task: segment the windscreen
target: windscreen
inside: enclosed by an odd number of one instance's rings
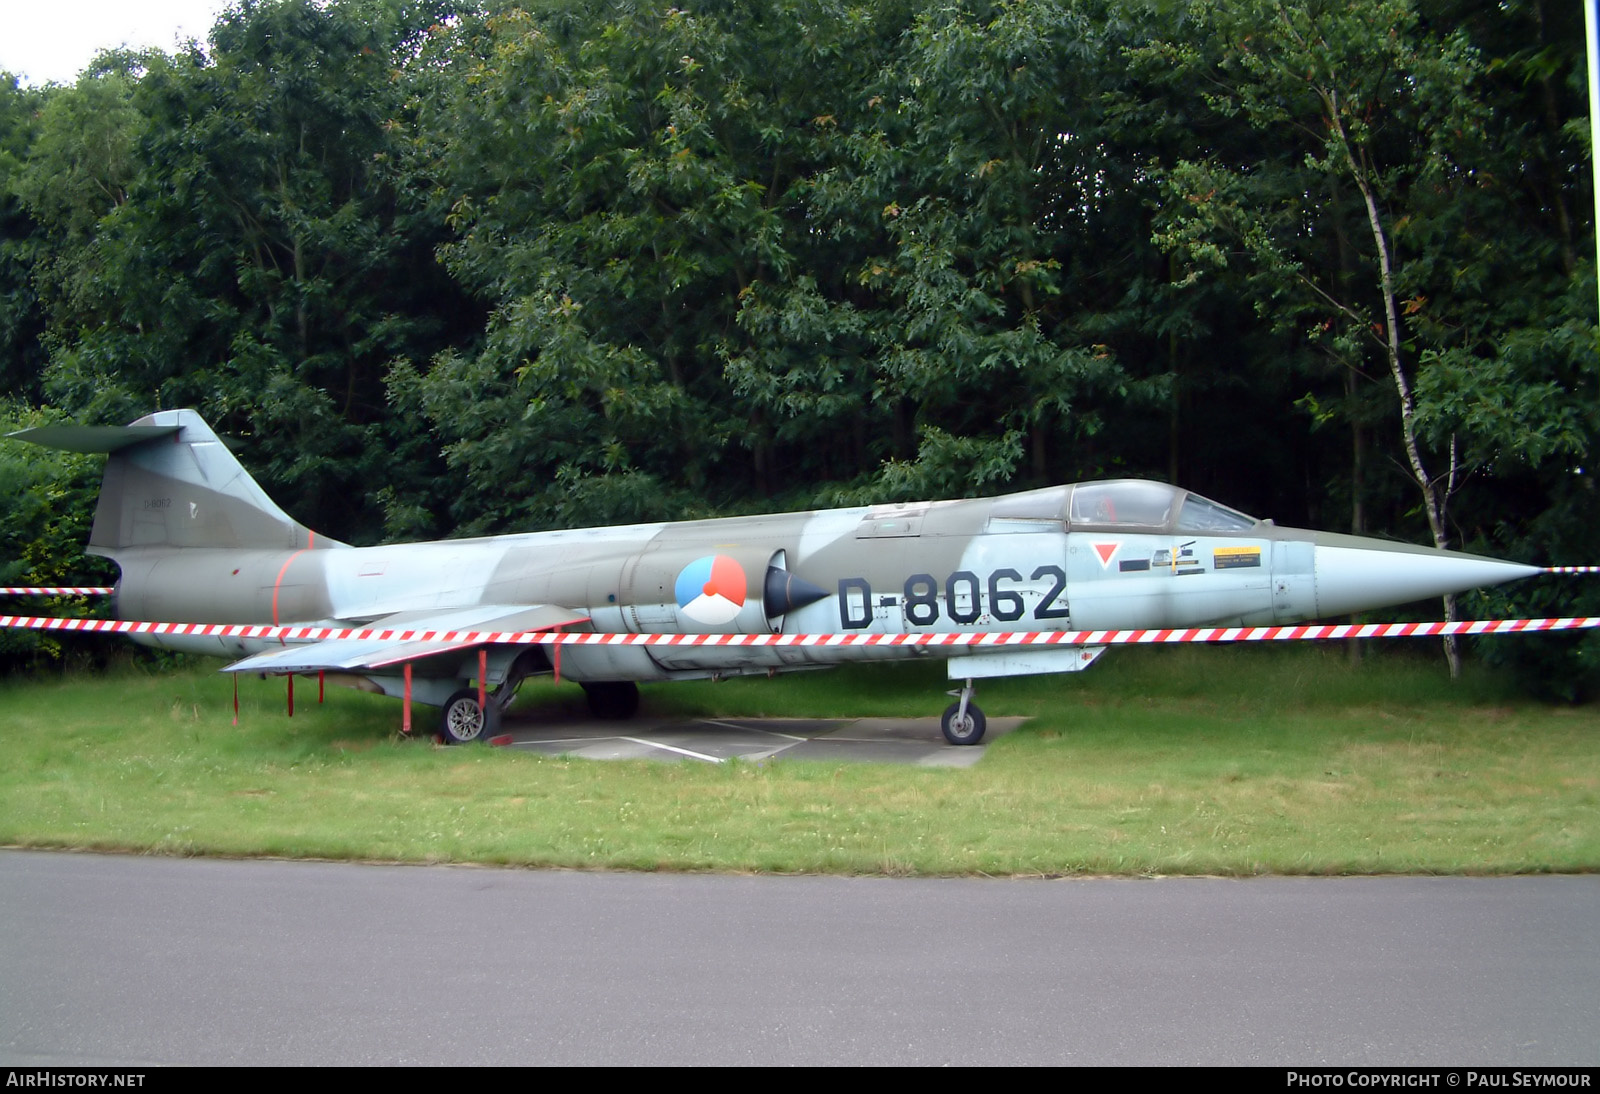
[[[1166,484],[1140,480],[1121,480],[1078,484],[1071,489],[1070,524],[1076,527],[1097,527],[1154,532],[1219,533],[1225,534],[1249,531],[1260,522],[1255,518],[1205,498]]]
[[[1151,482],[1131,480],[1081,484],[1075,487],[1072,499],[1070,521],[1075,526],[1099,526],[1161,530],[1167,527],[1180,491],[1169,485]]]
[[[1197,495],[1190,494],[1185,500],[1180,511],[1177,530],[1181,532],[1242,532],[1251,529],[1259,522],[1254,518]]]

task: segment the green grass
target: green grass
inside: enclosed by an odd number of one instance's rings
[[[924,874],[1462,873],[1593,870],[1600,866],[1600,710],[1537,705],[1483,675],[1453,687],[1430,657],[1391,649],[1352,668],[1341,650],[1227,648],[1113,651],[1088,674],[986,682],[979,695],[989,715],[1028,714],[1025,728],[995,741],[980,764],[966,770],[783,761],[767,765],[587,761],[399,738],[397,702],[333,689],[319,708],[313,683],[299,682],[297,716],[285,717],[282,681],[242,680],[240,726],[231,726],[232,683],[206,667],[156,676],[135,669],[0,686],[0,844],[178,854],[269,855],[643,869]],[[646,689],[647,709],[688,714],[824,716],[937,713],[946,703],[940,665],[880,667]],[[582,706],[574,685],[529,687],[521,709]]]

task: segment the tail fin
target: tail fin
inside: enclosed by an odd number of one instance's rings
[[[345,546],[337,541],[320,536],[290,518],[264,493],[195,410],[155,412],[125,427],[60,425],[38,427],[9,434],[14,439],[72,451],[108,454],[88,553],[114,558],[128,549],[155,547],[300,549]]]

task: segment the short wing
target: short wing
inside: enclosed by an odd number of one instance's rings
[[[371,671],[451,651],[471,648],[483,643],[468,641],[357,639],[332,639],[292,645],[250,656],[226,666],[222,672],[256,672],[273,674],[306,673],[320,671],[347,672]],[[552,605],[481,605],[448,611],[399,613],[365,623],[365,627],[402,630],[449,631],[538,632],[587,621],[587,616]]]

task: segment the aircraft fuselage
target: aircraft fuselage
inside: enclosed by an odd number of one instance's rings
[[[1524,576],[1532,567],[1402,544],[1273,526],[1164,485],[1131,481],[1065,486],[996,498],[561,531],[364,548],[121,550],[118,613],[121,617],[226,622],[351,624],[410,613],[438,614],[479,605],[559,605],[589,619],[569,629],[630,633],[906,633],[960,631],[1174,628],[1211,624],[1266,625],[1345,614]],[[644,679],[817,667],[849,660],[927,655],[907,649],[634,647],[570,649],[562,671],[575,679]],[[1075,650],[950,655],[952,677],[1071,670],[1084,663]],[[246,640],[164,639],[165,644],[237,656],[277,645]],[[1191,500],[1200,516],[1186,520]]]

